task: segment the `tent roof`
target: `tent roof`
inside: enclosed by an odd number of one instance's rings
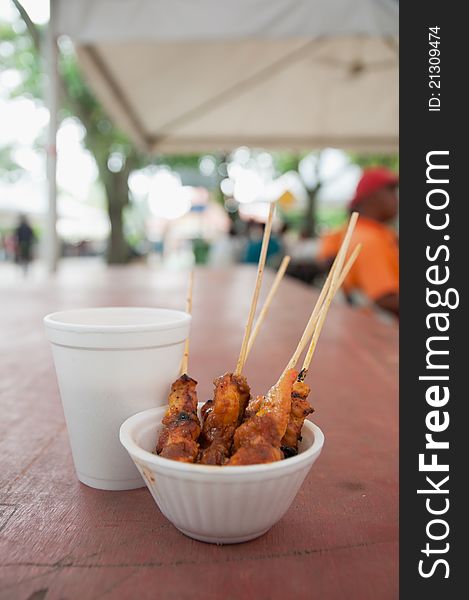
[[[393,151],[397,149],[398,113],[398,11],[396,1],[387,0],[224,0],[56,0],[56,33],[69,35],[75,43],[85,75],[112,117],[141,147],[154,152],[186,152],[205,150],[228,150],[243,144],[268,148],[308,149],[329,145],[365,151]]]

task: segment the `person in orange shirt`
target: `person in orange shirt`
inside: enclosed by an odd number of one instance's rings
[[[346,294],[356,290],[361,292],[380,308],[399,317],[399,255],[397,234],[387,225],[398,215],[398,198],[397,194],[398,176],[386,168],[381,167],[365,170],[357,186],[356,193],[349,206],[351,212],[356,210],[360,215],[351,242],[350,249],[354,248],[356,244],[361,243],[362,249],[344,284],[344,290]],[[346,229],[342,229],[322,236],[318,259],[324,268],[328,268],[337,254]]]

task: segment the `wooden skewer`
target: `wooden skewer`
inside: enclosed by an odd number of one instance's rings
[[[355,246],[355,247],[351,255],[342,271],[341,275],[340,275],[335,292],[336,293],[340,288],[343,284],[354,263],[362,249],[362,244],[360,243]]]
[[[294,368],[306,345],[311,337],[325,297],[331,284],[332,278],[337,262],[337,257],[336,257],[321,291],[307,325],[293,355],[284,370],[283,374],[289,369]]]
[[[358,218],[358,213],[354,212],[351,216],[346,234],[339,250],[336,267],[332,276],[332,280],[322,308],[325,306],[327,311],[336,292],[338,282],[340,278],[348,250],[355,225]]]
[[[188,368],[189,351],[190,339],[188,335],[185,343],[184,352],[180,371],[180,375],[187,374]],[[188,293],[186,301],[186,312],[192,315],[192,299],[193,291],[194,275],[194,271],[191,271],[190,275]]]
[[[285,273],[291,258],[290,256],[285,256],[283,259],[267,297],[254,326],[248,344],[246,351],[246,360],[250,352],[261,327],[270,307],[270,305],[276,293],[282,279]]]
[[[295,367],[301,355],[312,336],[315,329],[317,320],[322,307],[327,300],[333,286],[337,273],[340,273],[342,268],[345,257],[356,222],[358,217],[358,213],[352,213],[345,236],[338,253],[322,289],[306,327],[295,351],[284,370],[282,376],[286,373],[286,371]]]
[[[267,222],[265,227],[262,244],[258,267],[256,283],[251,303],[251,305],[242,343],[238,360],[235,371],[235,375],[240,375],[243,369],[247,354],[247,349],[257,305],[267,254],[268,246],[270,238],[275,207],[275,203],[271,203]]]
[[[325,302],[321,309],[308,351],[305,358],[301,372],[303,380],[306,375],[306,373],[310,366],[314,352],[316,348],[317,344],[330,304],[327,306]],[[363,245],[358,244],[355,248],[345,266],[337,282],[333,295],[334,295],[342,285],[360,252]]]
[[[343,265],[353,231],[358,217],[358,213],[353,213],[350,220],[348,229],[340,248],[337,258],[337,264],[332,277],[332,281],[329,288],[316,323],[311,333],[313,337],[310,346],[313,345],[312,353],[314,349],[317,342],[318,335],[315,335],[317,331],[321,329],[333,298],[336,292],[341,275]],[[314,338],[317,340],[314,342]]]

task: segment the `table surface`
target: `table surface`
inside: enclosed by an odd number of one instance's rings
[[[397,598],[398,572],[398,347],[398,328],[336,302],[331,309],[308,377],[315,420],[327,436],[324,450],[285,517],[260,539],[239,545],[217,546],[191,540],[175,529],[161,514],[146,488],[127,492],[101,492],[79,483],[75,476],[50,350],[43,334],[42,317],[51,311],[84,306],[125,305],[183,307],[188,273],[143,267],[106,268],[97,266],[90,270],[65,270],[49,281],[20,281],[14,286],[0,284],[0,387],[2,414],[0,421],[0,599],[140,598],[178,599],[306,598],[380,600]],[[256,272],[247,266],[226,270],[196,270],[190,371],[199,382],[200,399],[209,398],[214,377],[235,367]],[[268,388],[282,369],[297,342],[316,297],[316,291],[288,278],[283,282],[245,369],[251,388],[258,393]],[[267,271],[261,299],[273,278]]]

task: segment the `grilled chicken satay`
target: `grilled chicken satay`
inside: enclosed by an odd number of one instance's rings
[[[184,373],[172,384],[169,396],[169,406],[162,421],[163,427],[156,448],[156,453],[165,458],[190,463],[195,462],[199,451],[199,445],[197,441],[201,430],[200,424],[197,414],[197,395],[196,390],[197,382]]]
[[[298,374],[294,369],[290,369],[284,374],[276,385],[271,388],[265,397],[261,397],[255,402],[250,402],[250,415],[237,429],[234,436],[234,453],[227,465],[234,466],[274,462],[283,459],[283,454],[280,447],[288,425],[291,410],[292,386]],[[257,408],[255,414],[253,408]]]
[[[301,432],[304,421],[308,415],[314,412],[314,410],[309,403],[307,399],[310,392],[310,387],[298,378],[293,385],[291,403],[291,410],[288,423],[285,434],[281,441],[281,448],[286,458],[294,456],[298,453],[298,444],[301,439]]]
[[[244,418],[244,412],[250,396],[250,389],[244,376],[228,373],[214,380],[215,387],[214,398],[206,403],[202,409],[203,421],[201,439],[201,452],[199,462],[209,465],[223,465],[230,455],[235,430]]]
[[[307,399],[310,392],[310,387],[298,378],[293,385],[291,400],[291,409],[288,423],[285,434],[281,441],[281,448],[286,458],[297,454],[298,450],[298,444],[301,439],[301,432],[304,421],[308,415],[313,413],[314,411]],[[245,412],[245,420],[247,420],[255,415],[260,408],[263,400],[263,396],[259,396],[250,400]]]
[[[311,331],[308,325],[305,331],[306,337],[311,336],[310,344],[301,370],[296,381],[293,386],[291,412],[287,428],[281,444],[285,457],[293,456],[298,453],[298,444],[301,439],[301,432],[305,418],[314,411],[307,400],[311,388],[303,382],[307,373],[329,308],[334,295],[341,286],[361,250],[360,243],[355,247],[342,271],[342,268],[356,221],[358,217],[357,213],[352,213],[347,232],[333,267],[320,294],[310,319],[314,327]],[[301,341],[294,355],[295,360],[299,358],[302,350],[302,345]]]
[[[204,419],[202,428],[201,443],[202,450],[199,459],[201,463],[211,465],[222,465],[227,461],[231,453],[234,433],[236,429],[243,421],[245,409],[250,397],[250,390],[245,378],[242,373],[249,350],[249,344],[262,281],[275,209],[275,203],[271,203],[263,237],[259,260],[255,285],[240,351],[234,373],[228,373],[215,380],[215,391],[213,401],[206,404],[203,409]],[[265,317],[267,308],[263,312]],[[261,315],[258,322],[262,322]]]

